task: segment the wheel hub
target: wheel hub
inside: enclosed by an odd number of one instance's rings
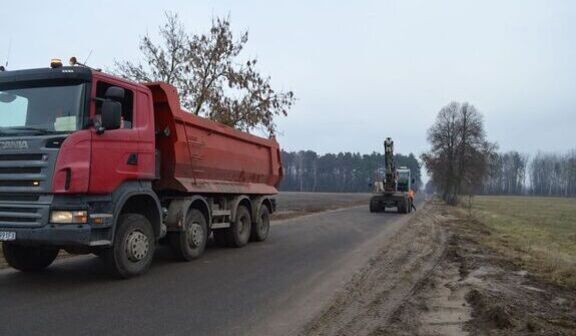
[[[147,236],[140,231],[133,231],[127,236],[126,241],[126,251],[129,261],[136,262],[140,261],[146,257],[149,251],[149,241]]]
[[[199,223],[193,222],[195,223],[192,223],[187,231],[187,236],[189,245],[194,248],[199,247],[202,243],[204,239],[204,233],[202,227]]]

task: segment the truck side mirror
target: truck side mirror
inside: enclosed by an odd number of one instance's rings
[[[110,100],[106,100],[102,103],[101,116],[101,125],[102,129],[99,131],[118,129],[121,125],[121,116],[122,106],[120,102]]]

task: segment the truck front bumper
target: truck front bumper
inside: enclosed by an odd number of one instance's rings
[[[77,197],[48,195],[40,198],[37,202],[0,202],[0,231],[14,233],[16,243],[30,245],[59,246],[59,247],[78,246],[88,247],[93,246],[107,246],[111,245],[113,230],[113,217],[107,214],[112,212],[112,206],[111,202],[101,197]],[[79,224],[62,224],[50,223],[50,213],[54,210],[84,210],[88,212],[88,218],[87,223]],[[10,217],[3,215],[10,213]]]
[[[51,225],[47,225],[40,228],[4,228],[0,227],[0,230],[10,232],[15,232],[16,242],[28,244],[51,245],[90,245],[91,229],[89,226],[85,227],[70,226],[66,227],[62,226],[56,227]]]

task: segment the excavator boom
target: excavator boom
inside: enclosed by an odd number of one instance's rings
[[[394,142],[389,136],[384,142],[385,166],[385,172],[386,172],[385,176],[384,187],[385,191],[391,192],[395,191],[397,183],[396,175],[396,169],[394,159]]]

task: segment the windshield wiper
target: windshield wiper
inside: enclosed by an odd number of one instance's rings
[[[16,127],[2,127],[0,130],[3,134],[15,134],[20,133],[17,131],[29,131],[34,132],[39,135],[54,134],[61,133],[63,132],[57,131],[47,130],[45,129],[32,127],[24,126],[20,126]]]
[[[11,128],[7,127],[0,127],[0,135],[12,135],[16,134],[15,132],[11,131]]]

